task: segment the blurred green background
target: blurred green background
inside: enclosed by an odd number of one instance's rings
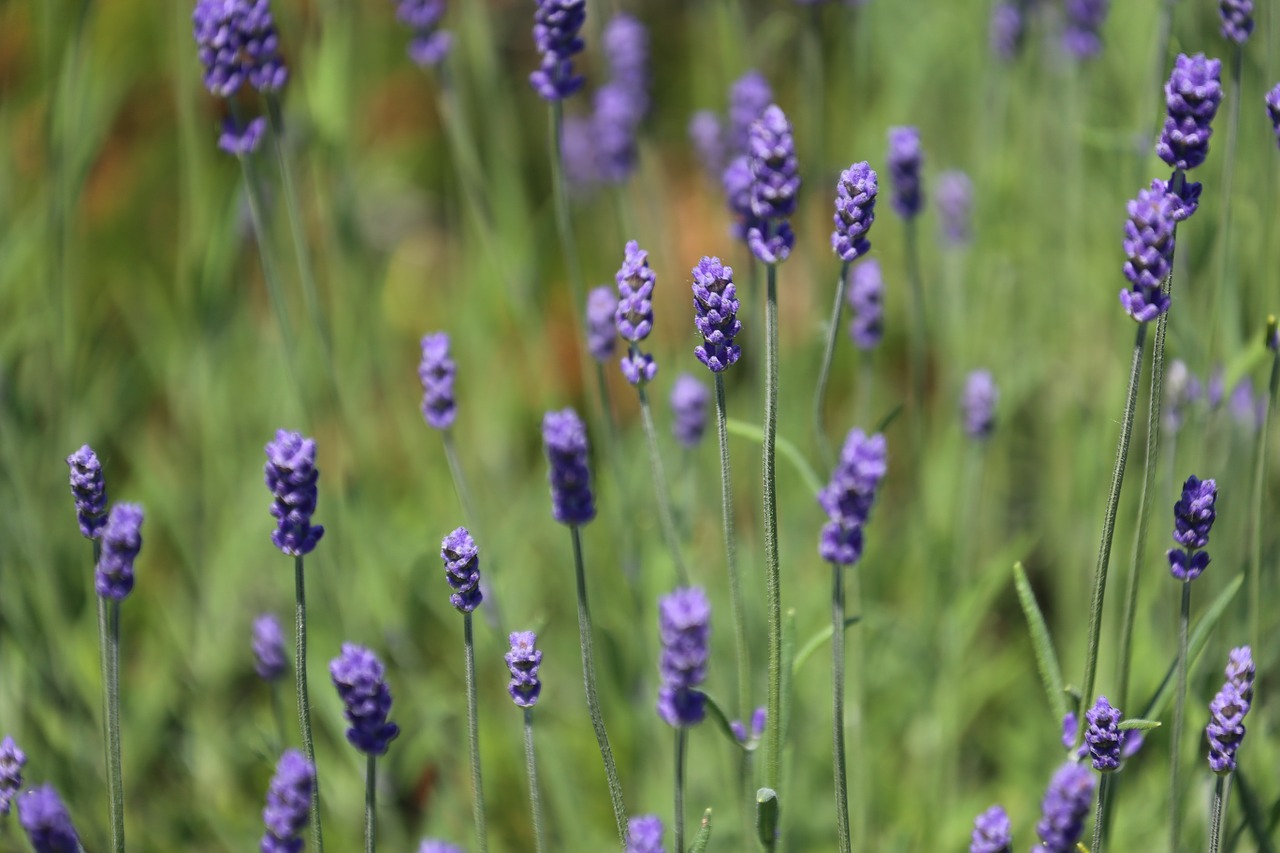
[[[582,387],[570,289],[552,218],[546,108],[525,82],[536,61],[528,0],[453,1],[444,22],[457,36],[448,71],[457,99],[407,60],[393,2],[273,2],[289,69],[284,118],[332,357],[305,315],[275,163],[266,146],[255,159],[269,186],[270,239],[256,243],[238,163],[215,148],[221,108],[201,86],[187,2],[8,0],[0,5],[0,728],[28,751],[27,779],[59,787],[90,851],[104,849],[107,828],[90,545],[77,534],[63,457],[86,441],[101,455],[111,499],[140,501],[148,511],[136,591],[123,607],[124,773],[130,846],[137,851],[253,849],[276,746],[269,691],[254,675],[248,629],[259,611],[291,614],[291,562],[272,548],[262,447],[282,425],[318,439],[322,542],[309,562],[312,691],[327,838],[333,850],[356,849],[362,828],[363,762],[349,746],[326,666],[345,639],[369,645],[386,660],[401,736],[380,764],[382,849],[411,850],[422,835],[471,843],[461,618],[449,605],[437,543],[463,520],[438,435],[421,422],[416,365],[421,334],[449,330],[459,368],[457,442],[477,505],[482,567],[511,627],[537,627],[545,655],[537,734],[552,849],[609,850],[614,826],[580,685],[569,534],[551,521],[538,426],[543,410],[573,404],[589,418],[597,448],[599,519],[584,531],[604,707],[630,811],[671,815],[671,734],[656,714],[656,598],[675,584],[660,536],[634,392],[608,367],[622,466],[606,470],[595,389]],[[931,200],[921,223],[928,328],[928,405],[908,408],[888,427],[891,469],[857,573],[864,603],[848,638],[866,690],[865,749],[848,755],[856,789],[868,797],[869,850],[963,849],[973,816],[995,801],[1009,808],[1019,848],[1030,845],[1044,783],[1065,756],[1037,672],[1009,569],[1022,559],[1051,626],[1067,681],[1080,683],[1094,557],[1120,416],[1133,325],[1118,307],[1124,202],[1166,170],[1151,151],[1174,51],[1229,55],[1210,0],[1176,2],[1169,58],[1157,58],[1158,0],[1113,4],[1101,57],[1081,66],[1058,49],[1059,4],[1042,4],[1019,60],[1001,65],[987,48],[987,1],[875,0],[858,9],[781,2],[590,0],[584,65],[591,88],[604,78],[597,28],[620,6],[650,26],[655,108],[644,126],[639,171],[627,186],[575,198],[574,219],[588,284],[611,282],[628,237],[649,249],[657,275],[654,403],[691,571],[716,606],[709,691],[729,707],[735,693],[713,433],[693,452],[670,441],[667,395],[679,371],[707,378],[694,358],[688,270],[705,253],[747,269],[716,184],[702,175],[684,130],[694,109],[725,109],[728,84],[749,67],[762,69],[794,123],[804,177],[796,253],[781,269],[781,432],[826,480],[812,437],[811,401],[838,266],[827,247],[835,176],[861,158],[882,172],[888,126],[918,124],[926,152],[926,194],[942,169],[965,169],[975,182],[974,243],[945,250]],[[1267,5],[1216,123],[1200,212],[1180,230],[1168,351],[1203,379],[1216,364],[1265,388],[1264,316],[1275,309],[1277,157],[1262,97],[1280,75],[1276,13]],[[1133,715],[1174,659],[1177,590],[1163,558],[1179,483],[1189,473],[1219,478],[1213,567],[1195,585],[1196,612],[1245,570],[1257,429],[1201,404],[1163,448],[1138,610]],[[832,850],[829,678],[824,645],[797,674],[782,803],[789,851]],[[517,711],[506,697],[505,639],[481,619],[477,632],[483,764],[494,850],[532,849]],[[822,514],[795,465],[780,457],[778,482],[784,602],[801,643],[828,623],[829,572],[815,552]],[[885,270],[887,318],[866,428],[906,400],[911,302],[904,271],[904,228],[884,198],[870,238]],[[1188,839],[1204,839],[1211,782],[1198,742],[1229,647],[1248,641],[1245,594],[1233,601],[1192,674],[1187,716]],[[765,622],[758,444],[735,436],[730,444],[758,704],[764,704]],[[1156,850],[1166,835],[1168,725],[1131,762],[1116,804],[1114,850]],[[692,734],[688,815],[714,808],[713,850],[744,850],[732,749],[709,722]],[[1241,759],[1264,823],[1276,804],[1277,654],[1273,641],[1256,650],[1262,685]],[[1113,690],[1120,601],[1130,565],[1146,415],[1140,410],[1112,564],[1097,688]],[[763,358],[759,294],[746,289],[742,364],[728,375],[730,417],[759,423]],[[983,449],[969,446],[956,407],[965,372],[987,366],[1002,389],[996,434]],[[836,441],[853,424],[859,359],[841,332],[826,422]],[[1268,466],[1263,519],[1263,637],[1275,626],[1275,465]],[[290,356],[265,293],[259,249],[279,259],[297,342]],[[1241,100],[1234,189],[1224,187],[1228,107]],[[13,821],[0,825],[0,848],[23,849]],[[909,451],[916,420],[925,425],[922,452]]]

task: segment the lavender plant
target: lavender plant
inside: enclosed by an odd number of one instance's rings
[[[972,239],[972,227],[973,185],[968,175],[961,171],[954,170],[941,173],[938,178],[935,200],[941,220],[943,238],[948,245],[955,247],[967,245]]]
[[[884,285],[880,262],[874,257],[853,267],[847,297],[851,315],[848,332],[853,344],[860,352],[860,363],[855,410],[856,420],[864,420],[868,414],[874,377],[872,353],[879,345],[884,335]]]
[[[1001,806],[993,805],[975,818],[971,839],[970,853],[1012,853],[1012,830],[1009,816]]]
[[[446,59],[452,47],[453,40],[450,32],[441,28],[440,23],[445,11],[445,0],[397,0],[397,19],[412,31],[412,38],[407,50],[408,55],[415,64],[424,69],[437,67]]]
[[[542,686],[538,674],[542,659],[542,651],[536,648],[537,637],[533,631],[511,632],[509,638],[510,650],[503,656],[511,675],[508,691],[515,705],[523,710],[525,756],[533,822],[536,853],[541,853],[545,849],[540,797],[533,736],[533,709],[539,698]]]
[[[274,614],[264,612],[254,620],[252,634],[252,649],[255,661],[255,669],[260,678],[267,682],[269,687],[273,715],[275,719],[278,748],[282,748],[285,737],[285,730],[279,690],[279,681],[288,668],[287,654],[284,647],[284,638],[281,626]]]
[[[980,442],[990,437],[995,427],[995,409],[999,399],[999,392],[991,372],[984,369],[971,371],[967,378],[961,402],[963,412],[965,433],[972,439]]]
[[[1225,683],[1210,705],[1211,717],[1205,731],[1209,747],[1208,760],[1211,769],[1217,776],[1212,812],[1209,849],[1211,853],[1218,853],[1231,782],[1236,766],[1236,754],[1246,732],[1243,722],[1252,704],[1256,672],[1250,646],[1231,649],[1227,666]]]
[[[1101,773],[1090,853],[1101,853],[1104,839],[1105,811],[1108,801],[1108,790],[1111,779],[1111,773],[1119,767],[1122,756],[1123,735],[1118,727],[1122,716],[1120,711],[1112,706],[1105,696],[1100,696],[1086,714],[1087,728],[1084,735],[1084,740],[1091,758],[1093,768]]]
[[[1035,827],[1041,843],[1033,849],[1033,853],[1073,853],[1082,834],[1095,788],[1095,781],[1088,769],[1081,765],[1069,762],[1057,770],[1051,780],[1042,802],[1042,817]]]
[[[679,588],[661,599],[659,606],[659,632],[662,649],[659,667],[662,683],[659,691],[657,708],[662,719],[675,729],[674,839],[677,850],[684,850],[684,794],[687,729],[705,719],[706,696],[699,688],[705,679],[708,664],[710,633],[710,605],[702,588]]]
[[[374,853],[376,845],[376,759],[387,752],[389,745],[400,733],[398,725],[388,720],[392,699],[381,661],[366,647],[344,642],[341,655],[330,662],[331,679],[344,706],[344,715],[350,724],[346,732],[348,742],[366,756],[365,853]],[[484,836],[481,832],[479,842],[484,851]]]
[[[891,204],[894,210],[905,222],[906,236],[906,262],[913,300],[913,335],[911,343],[911,384],[916,415],[913,421],[913,444],[918,453],[921,440],[925,387],[925,353],[927,329],[925,302],[920,266],[918,238],[918,217],[923,207],[922,177],[923,152],[919,131],[913,127],[894,127],[889,130],[886,160],[890,174]]]
[[[672,433],[677,443],[688,449],[695,448],[701,441],[706,431],[710,394],[705,385],[691,374],[681,373],[673,384],[670,399],[670,406],[673,414]]]
[[[289,749],[282,753],[268,789],[263,816],[266,831],[260,843],[261,853],[299,853],[303,848],[302,833],[307,823],[310,804],[314,796],[315,768],[298,750]]]
[[[1016,59],[1021,50],[1025,36],[1026,23],[1020,4],[1016,2],[998,2],[993,6],[989,24],[988,37],[992,51],[1000,61],[1007,63]]]
[[[9,815],[13,798],[21,791],[23,784],[22,771],[27,761],[25,753],[19,748],[11,736],[6,736],[0,743],[0,818]]]
[[[17,802],[18,818],[35,853],[83,853],[80,840],[64,804],[52,786],[47,784],[28,791],[19,796]]]
[[[1091,59],[1102,51],[1101,30],[1105,22],[1110,4],[1110,0],[1065,0],[1065,13],[1066,19],[1062,37],[1063,48],[1069,55],[1078,60]]]
[[[646,815],[632,818],[628,824],[625,849],[626,853],[666,853],[663,843],[664,829],[661,819],[655,815]]]

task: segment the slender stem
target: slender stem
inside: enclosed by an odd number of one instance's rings
[[[1172,732],[1170,745],[1171,779],[1171,810],[1170,815],[1171,853],[1177,853],[1180,848],[1181,822],[1180,748],[1184,723],[1185,697],[1187,686],[1187,654],[1191,583],[1185,580],[1182,584],[1178,634],[1177,679],[1174,700]]]
[[[852,661],[852,672],[846,672],[853,716],[852,731],[852,747],[856,756],[870,755],[867,747],[865,657],[864,626],[853,633],[849,646],[848,658]],[[868,850],[867,832],[869,821],[871,790],[869,760],[856,760],[852,769],[853,794],[851,808],[851,842],[854,850]],[[856,571],[845,579],[846,587],[847,611],[850,603],[854,613],[863,613],[861,575]],[[841,637],[846,634],[842,626]]]
[[[923,286],[920,266],[917,219],[913,218],[906,222],[906,261],[913,299],[913,322],[914,328],[910,348],[910,370],[915,411],[912,434],[915,451],[919,453],[923,439],[923,422],[925,402],[925,359],[927,327]]]
[[[769,676],[767,704],[765,786],[778,792],[781,772],[781,625],[782,621],[776,502],[775,465],[775,450],[778,401],[778,345],[777,266],[771,263],[767,268],[766,319],[766,373],[763,454],[763,507],[765,540],[769,659]]]
[[[125,849],[123,787],[122,777],[119,699],[119,661],[120,601],[98,596],[98,617],[103,685],[105,747],[111,829],[111,850],[115,853],[122,853]],[[98,549],[98,541],[94,542],[96,553]]]
[[[1263,426],[1259,437],[1252,496],[1249,571],[1250,594],[1249,599],[1249,619],[1252,648],[1262,648],[1260,614],[1261,610],[1262,512],[1270,430],[1280,384],[1280,348],[1273,353]]]
[[[1106,507],[1091,600],[1088,644],[1077,719],[1083,720],[1089,698],[1093,695],[1103,606],[1117,511],[1129,449],[1146,337],[1147,323],[1139,323],[1136,331],[1127,392],[1109,495]],[[1077,739],[1078,743],[1085,727],[1078,726]]]
[[[524,708],[524,745],[535,841],[535,853],[544,853],[545,849],[540,797],[536,766],[536,759],[533,736],[533,708]]]
[[[660,524],[675,567],[678,581],[681,586],[689,586],[689,576],[682,555],[671,506],[668,482],[659,449],[655,427],[648,399],[646,384],[642,382],[637,387],[649,458],[658,507]]]
[[[814,424],[815,440],[825,463],[829,468],[833,463],[832,452],[825,428],[824,405],[831,367],[838,339],[850,265],[847,261],[841,265],[823,359],[820,366],[814,402]]]
[[[311,834],[316,853],[323,853],[323,840],[320,816],[320,791],[318,769],[316,765],[308,690],[306,657],[307,653],[305,583],[304,574],[304,557],[298,555],[295,560],[295,674],[299,720],[305,755],[316,772],[310,809]]]
[[[716,372],[714,376],[720,457],[722,513],[727,568],[732,609],[734,638],[737,663],[738,697],[737,718],[747,725],[751,710],[751,674],[746,626],[745,604],[737,558],[727,427],[727,413],[726,398],[722,373]]]
[[[839,849],[843,853],[850,853],[851,849],[848,807],[846,758],[844,724],[845,642],[844,620],[845,612],[844,567],[833,563],[832,625],[833,745],[833,762],[835,803]]]
[[[1096,805],[1092,842],[1089,853],[1102,853],[1104,836],[1103,835],[1104,819],[1106,806],[1109,799],[1109,790],[1112,776],[1111,772],[1103,772],[1101,775]]]
[[[480,763],[477,702],[472,614],[464,613],[465,678],[467,695],[468,725],[468,732],[471,778],[473,793],[473,815],[478,846],[481,853],[487,853],[487,836],[483,788]]]
[[[685,822],[684,817],[684,798],[687,728],[683,726],[677,726],[675,732],[675,773],[674,796],[674,838],[676,851],[684,851]]]
[[[591,620],[589,611],[580,530],[576,525],[570,527],[574,554],[576,581],[578,618],[585,693],[593,727],[604,764],[609,791],[621,846],[626,849],[626,814],[619,777],[601,711],[597,694]]]
[[[1223,822],[1228,802],[1233,774],[1229,773],[1224,776],[1217,776],[1211,814],[1211,824],[1209,846],[1209,853],[1219,853],[1220,848]]]
[[[371,753],[367,755],[366,770],[365,826],[365,853],[375,853],[376,843],[376,755]]]

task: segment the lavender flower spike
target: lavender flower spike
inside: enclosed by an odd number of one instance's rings
[[[511,675],[508,691],[514,703],[520,708],[531,708],[537,703],[542,686],[538,676],[538,670],[542,661],[543,652],[536,648],[537,635],[531,631],[509,633],[510,650],[503,656]]]
[[[752,70],[745,73],[731,85],[729,96],[729,112],[728,143],[732,154],[747,154],[749,150],[751,127],[773,101],[773,92],[768,82],[760,72]]]
[[[16,800],[19,820],[35,853],[78,853],[81,849],[79,838],[62,801],[52,786],[46,784],[23,794]]]
[[[315,466],[316,445],[313,439],[303,437],[300,433],[279,429],[274,440],[266,445],[267,462],[264,469],[265,483],[274,496],[270,514],[277,519],[277,528],[272,534],[272,543],[287,556],[302,557],[311,552],[324,534],[323,526],[310,524],[318,499],[317,481],[319,473]]]
[[[397,19],[413,31],[413,37],[407,51],[410,59],[422,69],[438,66],[447,57],[452,45],[452,35],[447,31],[440,29],[440,21],[445,11],[445,0],[398,0]]]
[[[648,253],[633,240],[626,244],[623,264],[615,275],[619,296],[618,306],[615,312],[615,321],[619,335],[631,343],[630,351],[623,356],[620,366],[629,383],[636,385],[650,381],[656,376],[657,366],[651,354],[641,352],[636,345],[648,337],[653,327],[652,295],[657,278],[648,263]]]
[[[647,815],[630,818],[628,824],[626,853],[666,853],[663,843],[664,829],[661,819],[655,815]]]
[[[1099,696],[1092,708],[1085,713],[1088,726],[1085,735],[1085,741],[1092,759],[1092,764],[1095,770],[1105,772],[1117,769],[1120,764],[1123,735],[1118,728],[1122,716],[1120,711],[1112,706],[1105,696]]]
[[[17,745],[11,736],[6,736],[0,743],[0,816],[7,816],[10,812],[10,804],[13,797],[21,790],[23,783],[22,770],[26,763],[26,755]]]
[[[878,192],[877,174],[865,160],[852,165],[842,173],[837,186],[834,220],[835,227],[831,239],[833,250],[842,261],[849,263],[870,251],[871,245],[866,235],[874,221],[876,199]]]
[[[101,554],[95,572],[95,586],[98,596],[122,602],[134,587],[134,563],[142,545],[141,528],[144,517],[143,509],[138,504],[122,503],[113,506],[101,534]]]
[[[1079,60],[1089,59],[1097,55],[1101,50],[1102,45],[1100,33],[1109,9],[1110,0],[1066,0],[1065,6],[1066,22],[1062,37],[1062,44],[1067,53]]]
[[[1246,42],[1254,27],[1253,10],[1253,0],[1220,0],[1221,33],[1223,37],[1241,45]]]
[[[710,626],[710,605],[703,590],[696,587],[680,588],[660,600],[659,607],[659,630],[662,649],[660,668],[662,683],[659,693],[658,710],[661,717],[672,727],[690,726],[701,722],[705,715],[705,696],[698,688],[705,679],[709,652]]]
[[[707,424],[710,392],[702,382],[690,374],[682,373],[673,384],[670,401],[673,414],[672,432],[678,443],[689,449],[696,447],[703,437]]]
[[[612,83],[621,87],[631,100],[632,111],[637,122],[648,112],[650,79],[650,51],[648,30],[637,18],[626,13],[619,13],[610,19],[603,29],[602,38],[604,53],[607,59]]]
[[[543,442],[549,466],[553,516],[560,523],[572,526],[581,526],[591,521],[596,515],[588,457],[588,442],[585,425],[573,409],[567,408],[561,411],[546,413],[542,423]]]
[[[1202,53],[1190,57],[1179,53],[1165,89],[1167,109],[1167,117],[1156,147],[1157,155],[1172,168],[1186,170],[1201,165],[1207,157],[1209,142],[1212,135],[1211,123],[1222,100],[1223,92],[1220,81],[1221,63],[1216,59],[1207,59]]]
[[[1236,766],[1236,755],[1246,731],[1243,721],[1251,706],[1255,673],[1250,646],[1232,649],[1226,672],[1226,682],[1210,704],[1211,719],[1206,728],[1206,734],[1209,745],[1208,761],[1213,772],[1221,775],[1232,772]]]
[[[880,342],[883,336],[883,283],[880,262],[873,257],[853,267],[847,299],[852,315],[849,327],[849,333],[855,345],[865,351],[873,350]]]
[[[694,349],[695,357],[715,374],[736,363],[740,355],[740,347],[733,342],[742,328],[737,316],[739,308],[732,268],[723,264],[719,258],[704,256],[692,270],[695,317],[695,325],[704,342]]]
[[[351,724],[346,733],[348,741],[359,750],[369,755],[382,755],[386,753],[389,743],[397,737],[400,731],[397,725],[388,721],[392,698],[385,677],[383,665],[371,651],[359,645],[343,643],[342,654],[330,663],[330,673],[335,687],[345,707],[344,715]]]
[[[878,434],[868,437],[860,428],[849,431],[830,483],[818,494],[818,501],[830,519],[822,530],[819,552],[824,560],[840,566],[854,565],[860,558],[863,545],[863,529],[869,517],[880,483],[887,472],[887,447],[884,437]]]
[[[450,353],[450,339],[447,333],[439,332],[424,336],[421,341],[421,360],[418,371],[424,394],[421,407],[424,418],[428,425],[439,430],[449,429],[455,421],[457,412],[454,390],[456,367]]]
[[[252,647],[257,674],[265,680],[271,681],[283,675],[288,667],[282,628],[276,617],[270,613],[265,613],[256,618],[253,625]]]
[[[689,138],[704,170],[710,176],[718,176],[723,170],[725,150],[721,120],[713,110],[700,110],[691,116],[687,130]]]
[[[482,598],[478,556],[478,549],[473,538],[466,528],[459,527],[446,536],[442,541],[441,556],[445,566],[447,582],[454,591],[450,598],[451,604],[462,613],[471,613],[480,605]]]
[[[946,171],[939,176],[935,197],[942,224],[943,235],[947,243],[953,246],[961,246],[971,242],[972,182],[963,171]]]
[[[608,360],[616,349],[617,330],[615,324],[615,315],[618,305],[618,300],[612,288],[605,284],[589,291],[586,308],[587,348],[593,358],[600,362]]]
[[[281,90],[288,79],[288,71],[279,53],[279,41],[268,0],[199,0],[193,12],[193,31],[199,58],[205,69],[204,80],[207,89],[216,97],[229,98],[237,94],[246,82],[259,91],[269,93]]]
[[[1266,109],[1276,137],[1278,146],[1280,143],[1280,82],[1268,92],[1265,98]]]
[[[533,33],[536,46],[543,56],[538,70],[531,73],[530,82],[537,93],[545,100],[553,102],[568,98],[582,87],[584,78],[574,72],[572,57],[584,50],[584,43],[579,34],[585,19],[586,9],[585,0],[537,0]]]
[[[1010,853],[1012,838],[1011,822],[1005,810],[996,804],[975,818],[970,849],[970,853]]]
[[[442,841],[431,839],[423,839],[417,853],[463,853],[462,849]]]
[[[774,265],[786,260],[794,243],[794,237],[788,220],[796,211],[796,196],[801,184],[791,125],[778,105],[770,105],[751,126],[748,155],[752,179],[751,192],[751,210],[756,221],[747,229],[747,240],[752,253],[765,264]]]
[[[1025,22],[1019,3],[1003,0],[993,7],[989,27],[989,42],[992,50],[998,59],[1004,62],[1011,62],[1016,58],[1021,49],[1025,34]]]
[[[1094,791],[1095,781],[1093,774],[1084,766],[1070,762],[1056,770],[1042,801],[1042,817],[1035,828],[1042,842],[1033,849],[1033,853],[1073,853],[1081,836]]]
[[[992,375],[989,370],[975,370],[968,375],[962,400],[965,430],[968,436],[976,440],[981,440],[989,437],[994,429],[995,423],[995,408],[999,399],[999,392]]]
[[[80,530],[84,538],[95,539],[107,522],[107,495],[100,461],[92,449],[86,444],[67,457],[66,461],[70,471],[70,487],[74,499]]]
[[[315,782],[315,768],[299,750],[289,749],[284,752],[279,760],[268,790],[263,816],[266,831],[260,844],[261,853],[301,853],[304,844],[301,834],[307,823]]]
[[[894,210],[904,219],[909,220],[919,214],[923,205],[921,182],[921,171],[923,163],[923,155],[919,132],[915,127],[894,127],[889,129],[887,161],[893,190],[891,201]]]
[[[1140,190],[1137,198],[1128,202],[1129,219],[1125,223],[1123,245],[1127,258],[1123,271],[1132,286],[1120,291],[1120,301],[1126,312],[1137,322],[1144,323],[1155,319],[1168,310],[1171,299],[1162,290],[1163,282],[1170,271],[1174,249],[1175,213],[1171,195],[1155,189]]]
[[[1174,507],[1175,528],[1173,536],[1176,542],[1183,547],[1170,549],[1167,553],[1172,575],[1180,581],[1189,582],[1199,576],[1210,562],[1210,556],[1204,549],[1208,544],[1210,530],[1216,518],[1217,485],[1213,479],[1201,480],[1193,475],[1186,480],[1183,487],[1181,497]]]

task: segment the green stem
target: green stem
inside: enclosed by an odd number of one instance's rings
[[[726,397],[722,373],[716,372],[714,376],[720,457],[722,513],[727,568],[731,600],[735,648],[737,661],[738,699],[737,718],[747,726],[751,710],[751,674],[747,633],[745,604],[737,559],[733,504],[728,443]]]
[[[766,373],[762,480],[766,567],[766,591],[768,620],[769,676],[767,704],[765,786],[777,793],[780,807],[781,737],[782,622],[776,501],[775,460],[778,402],[778,338],[777,265],[770,263],[767,267],[766,302]]]
[[[833,463],[832,452],[825,428],[824,405],[831,367],[838,339],[850,265],[847,261],[841,265],[823,359],[820,366],[814,402],[814,425],[815,439],[825,464],[829,468]]]
[[[468,732],[471,778],[473,793],[473,815],[478,847],[481,853],[487,853],[487,837],[483,788],[480,763],[478,721],[472,614],[464,612],[465,683],[467,694]]]
[[[1171,777],[1171,810],[1170,815],[1171,853],[1178,853],[1180,848],[1181,822],[1180,748],[1184,723],[1185,697],[1187,686],[1187,655],[1191,589],[1189,580],[1182,583],[1178,635],[1177,676],[1170,747]]]
[[[318,769],[316,765],[307,677],[307,649],[304,557],[298,555],[295,560],[295,675],[299,720],[305,755],[315,770],[315,778],[310,810],[312,840],[316,853],[323,853],[323,840],[320,816],[320,791]]]
[[[675,773],[674,796],[674,829],[675,851],[685,851],[684,840],[685,833],[684,826],[684,800],[687,728],[683,726],[677,726],[675,732]]]
[[[1102,853],[1104,836],[1103,829],[1105,822],[1105,812],[1109,797],[1109,790],[1112,776],[1111,772],[1102,772],[1097,796],[1092,842],[1089,849],[1090,853]]]
[[[833,739],[834,787],[838,840],[840,853],[850,853],[851,848],[848,806],[846,758],[844,726],[845,640],[844,622],[845,612],[844,567],[833,563],[832,626]]]
[[[659,449],[655,427],[648,399],[646,383],[641,382],[637,387],[650,464],[658,508],[660,524],[675,567],[678,583],[682,586],[689,586],[689,576],[682,555],[671,506],[668,482]],[[633,352],[636,345],[632,344]]]
[[[608,787],[620,842],[624,851],[626,847],[627,826],[625,806],[619,777],[601,711],[597,692],[591,621],[589,610],[580,529],[575,525],[570,527],[574,555],[577,597],[577,608],[585,694],[592,723],[605,768]]]
[[[532,707],[525,707],[524,712],[524,745],[535,841],[535,853],[544,853],[545,849],[541,805],[536,766],[536,759],[533,736],[533,711]]]
[[[1268,448],[1272,417],[1280,387],[1280,348],[1273,353],[1263,427],[1259,438],[1253,485],[1249,569],[1249,617],[1251,642],[1254,649],[1262,648],[1261,627],[1261,615],[1262,511],[1268,455]]]
[[[376,841],[376,755],[371,753],[367,755],[366,770],[365,826],[365,853],[375,853]]]
[[[915,410],[912,433],[914,448],[918,456],[923,440],[923,423],[925,403],[925,359],[927,327],[923,286],[920,266],[917,219],[912,218],[906,222],[906,261],[913,302],[913,333],[910,348],[910,369],[913,399]]]
[[[122,777],[119,699],[119,660],[120,602],[98,596],[98,618],[103,684],[105,746],[111,830],[111,850],[115,853],[122,853],[125,849],[123,787]],[[100,546],[94,541],[95,555]]]
[[[1228,773],[1224,776],[1218,776],[1216,782],[1211,815],[1211,824],[1209,846],[1209,853],[1219,853],[1221,841],[1222,829],[1231,787],[1232,774]]]
[[[1093,695],[1104,599],[1116,518],[1130,444],[1148,323],[1139,323],[1136,331],[1127,392],[1110,489],[1105,512],[1090,608],[1088,644],[1077,719],[1083,721],[1089,697]],[[1078,743],[1085,727],[1080,724],[1077,736]]]

